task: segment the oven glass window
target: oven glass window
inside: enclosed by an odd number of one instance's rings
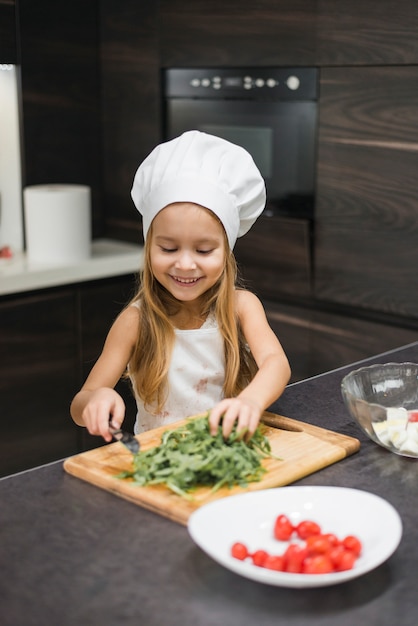
[[[170,139],[188,130],[200,130],[223,138],[244,147],[252,156],[265,180],[267,193],[267,209],[269,213],[304,217],[312,217],[314,209],[314,196],[316,137],[316,102],[235,102],[230,101],[220,102],[179,99],[172,99],[167,106],[167,138]]]

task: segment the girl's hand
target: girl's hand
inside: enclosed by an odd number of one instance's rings
[[[262,410],[254,401],[248,398],[239,396],[240,397],[224,399],[213,408],[209,417],[209,425],[211,434],[215,435],[222,417],[222,431],[224,438],[227,438],[233,430],[234,424],[237,421],[237,432],[249,439],[254,433],[260,421]]]
[[[120,395],[112,388],[103,387],[91,392],[81,415],[84,423],[90,434],[102,436],[108,443],[112,440],[112,436],[109,430],[109,420],[112,420],[112,426],[117,429],[121,427],[125,414],[125,405]]]

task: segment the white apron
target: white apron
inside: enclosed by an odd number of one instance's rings
[[[223,387],[225,372],[223,341],[214,316],[210,315],[200,329],[184,330],[175,329],[175,341],[168,376],[168,391],[167,400],[160,414],[154,415],[145,410],[142,400],[138,396],[133,385],[137,406],[137,415],[134,432],[138,433],[183,419],[189,416],[200,414],[209,410],[223,398]]]

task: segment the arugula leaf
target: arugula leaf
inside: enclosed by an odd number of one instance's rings
[[[186,424],[174,430],[164,431],[160,446],[134,454],[133,470],[121,473],[118,477],[124,479],[129,478],[141,486],[163,484],[175,493],[190,499],[190,493],[200,486],[212,486],[211,493],[226,485],[230,488],[236,485],[246,486],[250,482],[259,481],[266,470],[261,464],[261,459],[272,455],[269,441],[262,433],[259,427],[249,441],[245,441],[235,428],[227,440],[223,439],[221,425],[216,435],[212,436],[209,431],[209,414],[188,420]]]

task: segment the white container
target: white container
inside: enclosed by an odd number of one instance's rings
[[[26,187],[23,192],[27,258],[29,265],[69,265],[88,259],[91,255],[91,191],[88,186],[64,184],[50,184],[48,185],[37,185]]]

